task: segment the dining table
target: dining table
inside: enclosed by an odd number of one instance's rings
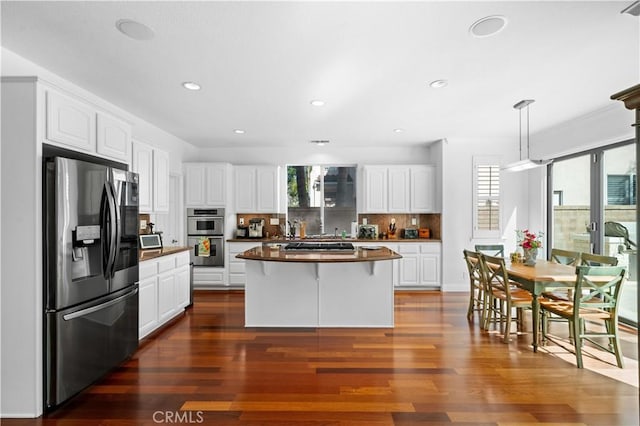
[[[576,267],[545,260],[537,260],[535,264],[530,266],[520,262],[511,262],[507,261],[505,264],[510,281],[514,281],[521,287],[528,291],[532,294],[533,351],[537,352],[539,342],[540,318],[540,312],[539,297],[546,289],[554,287],[569,287],[575,284],[576,278]]]

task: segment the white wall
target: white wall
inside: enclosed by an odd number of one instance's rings
[[[501,238],[488,240],[480,239],[473,239],[472,233],[473,221],[473,170],[472,161],[474,156],[500,156],[504,165],[518,156],[518,145],[511,140],[448,139],[443,145],[443,206],[442,210],[443,280],[442,290],[447,291],[468,291],[469,285],[462,253],[463,249],[473,249],[475,244],[504,243],[506,252],[514,251],[515,247],[515,230],[529,227],[528,197],[529,193],[527,173],[501,173],[501,187],[503,198],[503,232]]]
[[[226,147],[211,149],[202,149],[190,155],[186,154],[185,161],[197,161],[228,162],[232,164],[276,164],[280,165],[293,164],[388,164],[392,163],[403,164],[431,163],[430,152],[427,143],[419,146],[395,146],[390,143],[389,147],[377,148],[365,148],[343,147],[329,143],[321,147],[302,141],[300,146],[295,149],[291,149],[268,147],[251,148],[239,146],[235,147]]]

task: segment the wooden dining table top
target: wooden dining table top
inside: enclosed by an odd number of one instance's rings
[[[557,263],[546,260],[537,260],[535,265],[529,266],[522,263],[506,263],[506,268],[509,275],[531,281],[540,282],[546,281],[547,282],[559,281],[564,282],[571,281],[575,281],[576,277],[576,267]]]

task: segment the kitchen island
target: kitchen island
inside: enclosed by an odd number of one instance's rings
[[[236,256],[246,260],[245,311],[245,327],[394,327],[394,296],[392,260],[399,259],[400,255],[384,247],[372,246],[347,249],[303,246],[288,251],[285,245],[276,244],[269,246],[255,247]]]

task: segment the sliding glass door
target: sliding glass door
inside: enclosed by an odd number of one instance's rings
[[[616,257],[619,265],[627,268],[628,280],[623,288],[622,305],[620,309],[620,317],[622,321],[635,324],[637,320],[637,282],[636,259],[637,254],[636,205],[636,165],[635,144],[631,141],[621,143],[562,158],[556,159],[549,168],[549,246],[561,249],[601,254]]]

